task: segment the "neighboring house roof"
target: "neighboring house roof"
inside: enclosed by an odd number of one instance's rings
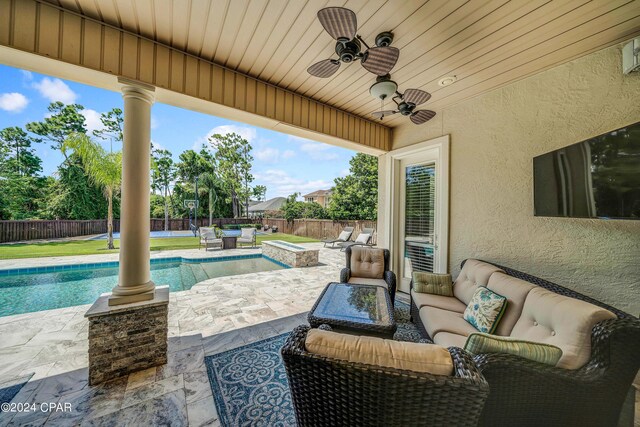
[[[330,190],[318,190],[316,191],[303,196],[305,198],[312,197],[316,197],[329,195],[333,192]]]
[[[284,197],[277,197],[254,205],[249,207],[249,212],[266,211],[275,210],[279,210],[283,206],[287,199]]]

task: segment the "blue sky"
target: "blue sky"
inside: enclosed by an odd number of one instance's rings
[[[356,153],[350,150],[292,136],[257,127],[167,105],[156,103],[152,109],[152,140],[155,145],[170,150],[176,162],[180,153],[188,149],[199,149],[210,134],[217,133],[236,132],[249,140],[252,146],[254,183],[267,186],[267,198],[286,196],[294,192],[305,194],[316,190],[331,188],[336,177],[346,175],[349,166],[348,161]],[[0,129],[12,126],[24,127],[26,123],[42,120],[45,116],[49,103],[57,100],[67,103],[78,103],[85,107],[84,113],[89,131],[100,127],[99,114],[114,107],[123,108],[123,100],[119,93],[14,68],[0,65]],[[35,146],[37,155],[43,159],[43,174],[51,175],[63,159],[61,153],[50,148],[48,144],[42,143]]]

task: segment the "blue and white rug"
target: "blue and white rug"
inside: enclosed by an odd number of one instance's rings
[[[280,353],[289,332],[281,335],[231,350],[205,357],[205,362],[211,387],[221,424],[228,427],[243,426],[278,426],[287,427],[296,425],[295,415],[291,399],[285,368]],[[398,329],[393,339],[403,341],[419,341],[421,337],[417,329],[409,320],[409,305],[396,301],[395,313]]]

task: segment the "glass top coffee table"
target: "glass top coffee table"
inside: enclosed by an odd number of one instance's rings
[[[393,308],[388,291],[381,286],[340,283],[331,282],[327,285],[313,307],[308,316],[308,321],[312,327],[317,327],[323,324],[327,324],[333,328],[370,335],[378,335],[388,337],[392,337],[397,328],[393,313]]]

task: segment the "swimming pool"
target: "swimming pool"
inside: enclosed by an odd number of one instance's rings
[[[18,314],[93,303],[101,293],[110,292],[118,282],[118,262],[106,262],[94,264],[31,268],[0,271],[0,317]],[[151,265],[151,278],[156,285],[168,285],[171,292],[188,290],[196,283],[212,278],[288,268],[286,265],[258,254],[211,258],[201,260],[184,259],[179,257],[163,259],[153,259]]]

